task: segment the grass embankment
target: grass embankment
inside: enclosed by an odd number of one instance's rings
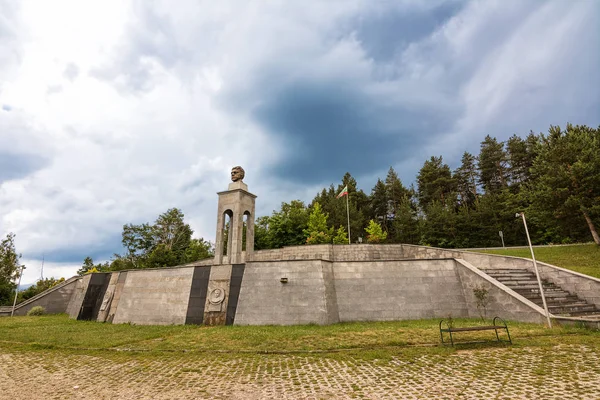
[[[535,247],[534,252],[536,260],[581,273],[598,278],[600,278],[600,246],[593,244],[584,244],[582,245],[556,246],[542,247]],[[531,254],[529,248],[506,248],[508,249],[488,250],[477,250],[477,252],[527,258],[531,258]]]
[[[65,314],[56,316],[0,318],[0,348],[11,348],[20,347],[32,350],[38,349],[127,350],[155,353],[176,351],[249,353],[306,352],[334,352],[344,350],[395,352],[402,349],[413,349],[417,352],[449,351],[440,347],[438,319],[430,320],[358,323],[344,323],[325,326],[308,325],[296,326],[233,326],[209,327],[188,325],[178,326],[140,326],[124,324],[120,325],[71,320]],[[548,329],[540,325],[514,322],[509,322],[509,328],[515,347],[542,346],[553,346],[557,344],[583,344],[600,349],[600,332],[576,328],[560,327]],[[495,340],[494,331],[464,333],[455,335],[456,341]],[[482,324],[480,320],[455,319],[454,323],[456,327]]]

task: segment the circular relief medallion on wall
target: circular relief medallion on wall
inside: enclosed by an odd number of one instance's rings
[[[225,298],[225,290],[224,290],[220,288],[216,288],[211,291],[209,295],[209,302],[213,304],[219,304],[223,302]]]

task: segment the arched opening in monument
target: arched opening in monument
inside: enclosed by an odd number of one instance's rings
[[[232,210],[226,210],[223,214],[222,240],[223,252],[222,254],[225,256],[229,255],[230,249],[230,239],[231,241],[230,229],[232,224],[233,214]]]
[[[243,215],[243,220],[242,241],[242,251],[246,251],[247,247],[246,244],[247,240],[247,236],[248,222],[250,218],[250,213],[249,211],[245,211]]]

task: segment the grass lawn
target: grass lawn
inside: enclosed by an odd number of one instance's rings
[[[395,353],[403,349],[419,353],[455,351],[440,346],[438,319],[426,320],[359,323],[343,323],[325,326],[310,325],[292,326],[232,326],[210,327],[189,325],[169,326],[146,326],[123,324],[110,324],[73,320],[64,315],[36,317],[0,317],[0,347],[51,350],[85,350],[102,351],[127,350],[154,353],[188,351],[192,352],[271,353],[333,353],[341,351],[376,352],[380,357],[388,353]],[[542,346],[553,346],[557,344],[583,344],[600,349],[600,332],[570,327],[558,327],[548,329],[540,325],[515,322],[509,322],[509,328],[515,347]],[[489,340],[495,339],[493,331],[461,333],[455,336],[456,341]],[[469,326],[483,323],[479,320],[455,319],[455,326]],[[484,346],[495,346],[492,341]]]
[[[78,398],[133,398],[145,400],[182,398],[275,399],[305,398],[326,399],[468,398],[473,399],[597,399],[600,392],[600,331],[561,327],[546,329],[542,325],[508,322],[514,346],[495,343],[493,331],[456,335],[456,340],[487,340],[486,344],[474,344],[452,347],[440,345],[438,320],[425,320],[371,323],[345,323],[326,326],[232,326],[214,327],[192,326],[147,326],[119,325],[71,320],[65,314],[56,316],[0,318],[0,392],[5,398],[34,400]],[[455,319],[456,327],[481,323],[477,320]]]
[[[598,278],[600,278],[600,246],[593,244],[584,244],[582,245],[556,246],[550,247],[534,247],[535,259],[543,262]],[[506,249],[477,251],[476,252],[493,254],[531,258],[531,254],[529,248],[518,248],[514,249],[508,248]]]

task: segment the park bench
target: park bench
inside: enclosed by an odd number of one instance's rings
[[[461,327],[456,327],[452,326],[445,320],[441,320],[439,324],[441,341],[445,344],[443,333],[448,333],[450,338],[450,342],[452,346],[454,346],[453,333],[460,332],[475,331],[494,330],[496,335],[497,341],[500,342],[502,341],[498,334],[498,330],[505,330],[508,337],[508,342],[512,344],[512,342],[508,328],[506,322],[502,319],[496,315],[493,320],[492,325],[481,326]],[[442,323],[446,323],[446,328],[442,328]],[[497,321],[501,321],[502,325],[498,324]]]

